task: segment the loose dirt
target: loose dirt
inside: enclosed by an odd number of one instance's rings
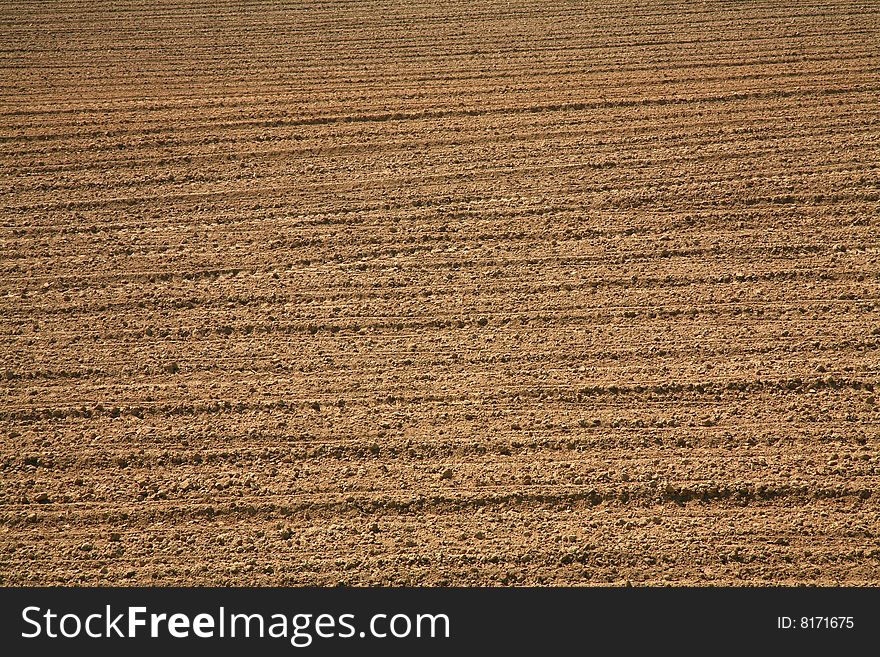
[[[313,2],[61,2],[0,2],[0,583],[7,585],[290,585],[877,584],[880,573],[880,229],[880,13],[869,3],[822,0],[806,2]]]

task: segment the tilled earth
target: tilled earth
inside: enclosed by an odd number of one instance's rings
[[[730,2],[403,2],[14,2],[3,0],[0,14],[0,585],[290,585],[879,584],[880,541],[880,14],[875,6],[838,0]]]

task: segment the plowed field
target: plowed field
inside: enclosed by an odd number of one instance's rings
[[[0,14],[0,585],[286,585],[879,584],[880,574],[880,15],[876,3],[836,0],[727,2],[503,1],[93,2],[2,1]]]

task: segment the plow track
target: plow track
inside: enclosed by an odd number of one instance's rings
[[[880,565],[880,15],[870,2],[816,1],[589,3],[531,2],[76,2],[0,2],[0,584],[391,585],[776,584],[877,585]]]

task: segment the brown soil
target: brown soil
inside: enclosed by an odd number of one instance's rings
[[[838,0],[739,3],[454,1],[88,3],[4,2],[0,6],[0,478],[0,584],[420,585],[877,583],[880,575],[880,171],[880,15],[873,6]]]

